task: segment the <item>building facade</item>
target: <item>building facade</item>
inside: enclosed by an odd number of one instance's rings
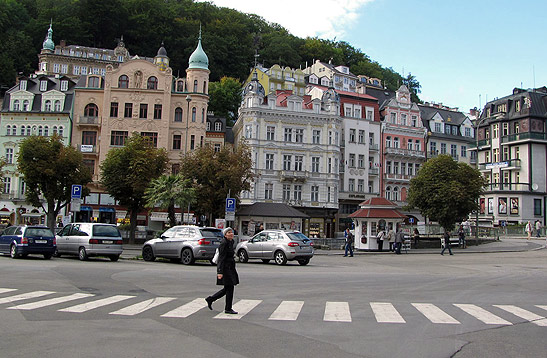
[[[281,67],[278,63],[269,68],[265,68],[259,65],[253,69],[245,82],[245,85],[251,82],[256,73],[256,77],[265,90],[266,94],[274,93],[278,90],[290,90],[296,95],[304,96],[306,90],[305,73],[300,69],[295,69],[288,67]]]
[[[329,85],[327,81],[332,80],[334,89],[343,91],[356,92],[357,86],[359,80],[358,77],[349,71],[349,67],[341,65],[335,67],[329,60],[329,64],[316,59],[315,63],[305,69],[304,72],[308,78],[308,82],[312,84]]]

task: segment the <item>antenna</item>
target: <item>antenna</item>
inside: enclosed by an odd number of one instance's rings
[[[257,60],[260,55],[258,53],[258,49],[255,49],[255,53],[254,58],[255,56],[254,64],[255,69],[257,65]]]
[[[536,88],[535,77],[535,65],[533,65],[533,86],[534,90]]]

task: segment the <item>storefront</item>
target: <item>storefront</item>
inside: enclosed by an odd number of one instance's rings
[[[238,232],[240,238],[250,238],[256,233],[263,229],[267,230],[275,229],[300,231],[303,232],[305,221],[311,218],[309,216],[285,204],[277,203],[253,203],[255,204],[241,207],[236,213],[236,223],[235,228]]]

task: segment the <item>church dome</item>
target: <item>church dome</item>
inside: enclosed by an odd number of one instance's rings
[[[52,25],[50,22],[50,27],[49,27],[47,36],[43,43],[43,48],[41,49],[54,51],[55,50],[55,46],[53,41],[52,38],[52,32],[53,34]]]
[[[189,59],[189,65],[188,69],[201,69],[208,70],[208,63],[209,65],[208,57],[204,51],[201,44],[201,29],[198,41],[198,45],[194,52],[191,55]]]
[[[162,57],[167,57],[167,52],[164,46],[164,43],[162,42],[161,46],[158,51],[157,54],[157,56]]]

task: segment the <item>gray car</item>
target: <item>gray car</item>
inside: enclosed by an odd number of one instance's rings
[[[179,261],[185,265],[189,265],[194,263],[196,259],[211,261],[214,256],[217,247],[218,247],[223,236],[221,230],[213,227],[201,227],[189,225],[179,225],[171,228],[166,231],[158,238],[146,241],[143,246],[142,251],[142,256],[145,261],[154,261],[156,257],[168,258],[174,261]]]
[[[251,259],[260,259],[266,263],[273,259],[277,265],[285,265],[288,261],[297,260],[300,265],[307,265],[314,254],[313,243],[310,239],[300,232],[286,232],[282,230],[264,230],[254,236],[250,239],[239,243],[236,247],[236,252],[240,262],[244,263]]]
[[[121,234],[116,225],[101,223],[72,223],[65,226],[57,235],[57,246],[54,256],[59,257],[62,255],[77,255],[81,261],[86,260],[91,256],[103,256],[108,257],[113,261],[117,261],[123,250],[122,242],[123,242]]]

